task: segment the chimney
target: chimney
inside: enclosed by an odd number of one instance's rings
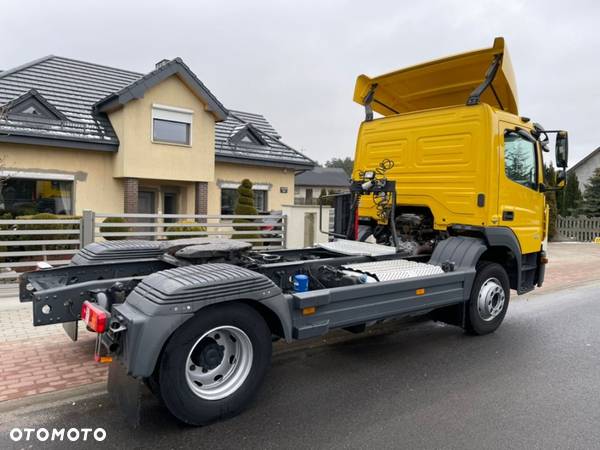
[[[171,61],[167,59],[163,59],[161,60],[155,64],[155,68],[157,69],[165,65]]]

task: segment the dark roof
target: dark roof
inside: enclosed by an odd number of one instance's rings
[[[95,106],[97,110],[103,112],[110,111],[125,104],[134,99],[138,99],[143,97],[146,91],[171,76],[177,74],[188,87],[207,104],[207,110],[213,113],[218,121],[223,120],[227,117],[228,111],[188,67],[180,57],[169,61],[163,60],[159,63],[156,69],[140,78],[116,92],[97,102]]]
[[[0,141],[117,151],[119,143],[118,138],[109,121],[105,112],[118,105],[123,105],[132,99],[142,97],[145,91],[175,73],[198,95],[202,98],[218,120],[223,120],[227,115],[226,109],[179,58],[164,62],[156,69],[146,75],[139,73],[51,55],[0,73],[0,107],[5,111],[0,116]],[[28,94],[56,113],[55,117],[19,114],[13,114],[8,110]]]
[[[217,161],[257,165],[267,165],[281,167],[287,167],[298,170],[306,170],[314,167],[316,163],[280,140],[280,136],[263,115],[231,110],[226,120],[215,124],[215,149]],[[249,139],[244,139],[245,135]]]
[[[598,147],[583,158],[570,168],[567,170],[571,171],[576,169],[584,164],[590,159],[600,152],[600,147]]]
[[[295,186],[338,187],[349,188],[349,180],[350,178],[342,168],[332,168],[316,167],[311,170],[295,176]]]
[[[118,147],[119,141],[105,113],[95,113],[93,106],[99,100],[139,79],[142,74],[56,56],[48,56],[0,73],[0,105],[6,105],[33,90],[50,105],[62,114],[65,118],[54,118],[6,114],[0,120],[0,141],[8,141],[109,150],[115,151]]]

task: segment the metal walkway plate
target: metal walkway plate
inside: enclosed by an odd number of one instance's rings
[[[334,252],[345,255],[360,256],[379,256],[395,254],[397,250],[393,247],[383,245],[364,242],[340,239],[335,241],[317,244],[318,247]]]
[[[396,260],[377,261],[365,263],[354,264],[343,266],[346,269],[365,273],[375,277],[381,282],[386,281],[405,279],[444,273],[441,267],[424,263],[420,263],[413,261],[400,259]]]

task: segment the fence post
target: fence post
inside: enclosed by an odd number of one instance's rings
[[[287,243],[287,237],[288,229],[287,224],[288,218],[286,214],[282,214],[282,229],[281,244],[284,249],[288,247],[286,245]]]
[[[95,238],[95,215],[94,211],[90,210],[84,210],[81,220],[80,229],[80,235],[81,249],[85,246],[94,242]]]

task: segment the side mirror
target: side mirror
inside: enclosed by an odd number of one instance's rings
[[[559,189],[564,189],[566,186],[567,175],[565,170],[563,169],[563,170],[558,172],[556,176],[556,187]]]
[[[557,168],[558,167],[565,169],[568,165],[568,133],[565,131],[558,131],[556,138],[556,145],[555,149],[556,153],[555,155]]]

